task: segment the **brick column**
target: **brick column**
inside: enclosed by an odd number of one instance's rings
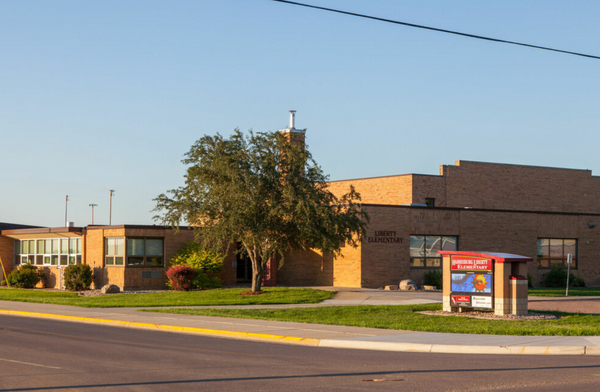
[[[528,282],[527,278],[521,275],[511,275],[509,279],[510,305],[510,314],[515,315],[528,315]]]
[[[269,259],[267,263],[263,272],[262,286],[267,287],[276,287],[276,281],[277,265],[278,265],[277,261],[274,257]]]

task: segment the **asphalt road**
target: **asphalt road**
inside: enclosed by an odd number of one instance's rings
[[[320,348],[213,338],[189,335],[9,316],[0,316],[0,391],[195,391],[377,391],[381,390],[422,391],[487,391],[492,390],[563,391],[567,390],[600,391],[600,357],[566,356],[509,356],[400,353]]]

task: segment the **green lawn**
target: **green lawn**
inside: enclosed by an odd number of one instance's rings
[[[440,304],[428,305],[382,306],[352,306],[248,310],[226,309],[182,309],[148,310],[170,313],[271,320],[295,322],[405,330],[435,332],[510,335],[580,336],[591,336],[600,335],[600,316],[549,312],[560,317],[558,320],[538,321],[488,320],[454,316],[435,316],[416,313],[421,310],[438,310],[442,308]]]
[[[562,297],[566,296],[565,295],[565,288],[529,288],[528,293],[532,296]],[[569,296],[600,296],[600,287],[569,287]]]
[[[95,308],[124,307],[189,306],[228,305],[282,304],[315,303],[321,302],[332,297],[335,292],[298,288],[264,288],[265,293],[261,295],[242,296],[240,293],[249,289],[218,289],[201,291],[181,292],[167,292],[128,294],[116,294],[88,297],[80,297],[75,293],[67,292],[20,289],[0,289],[0,300],[67,305]]]

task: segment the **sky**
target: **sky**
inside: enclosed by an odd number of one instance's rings
[[[306,142],[315,159],[332,180],[414,173],[439,175],[439,166],[465,160],[586,169],[600,176],[600,158],[596,155],[600,141],[600,60],[467,38],[280,3],[270,0],[100,0],[1,0],[0,13],[0,222],[57,227],[65,225],[65,195],[69,196],[67,216],[77,227],[91,224],[91,204],[95,204],[94,224],[109,223],[109,189],[115,189],[112,205],[112,224],[153,224],[154,197],[183,184],[186,167],[180,161],[193,143],[204,135],[230,135],[234,130],[275,131],[288,126],[289,110],[296,110],[296,128],[307,128]],[[599,24],[600,1],[491,1],[299,0],[304,3],[411,23],[600,56]]]

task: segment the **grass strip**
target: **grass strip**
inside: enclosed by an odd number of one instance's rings
[[[478,334],[530,336],[591,336],[600,335],[600,316],[554,312],[543,312],[556,315],[560,319],[543,321],[499,320],[476,319],[458,316],[435,316],[416,313],[423,310],[441,310],[441,304],[430,305],[370,306],[345,306],[331,307],[245,310],[241,309],[173,309],[147,310],[156,312],[266,320],[335,325],[432,332]]]
[[[0,289],[0,300],[65,305],[93,308],[132,307],[185,306],[234,305],[285,304],[319,303],[334,296],[335,292],[301,288],[278,288],[264,288],[265,293],[261,295],[241,295],[246,289],[217,289],[200,291],[180,292],[130,293],[83,297],[71,292],[49,291],[30,289]]]
[[[565,297],[565,288],[529,288],[528,294],[532,296],[559,297]],[[569,297],[584,296],[600,296],[600,287],[569,287]]]

